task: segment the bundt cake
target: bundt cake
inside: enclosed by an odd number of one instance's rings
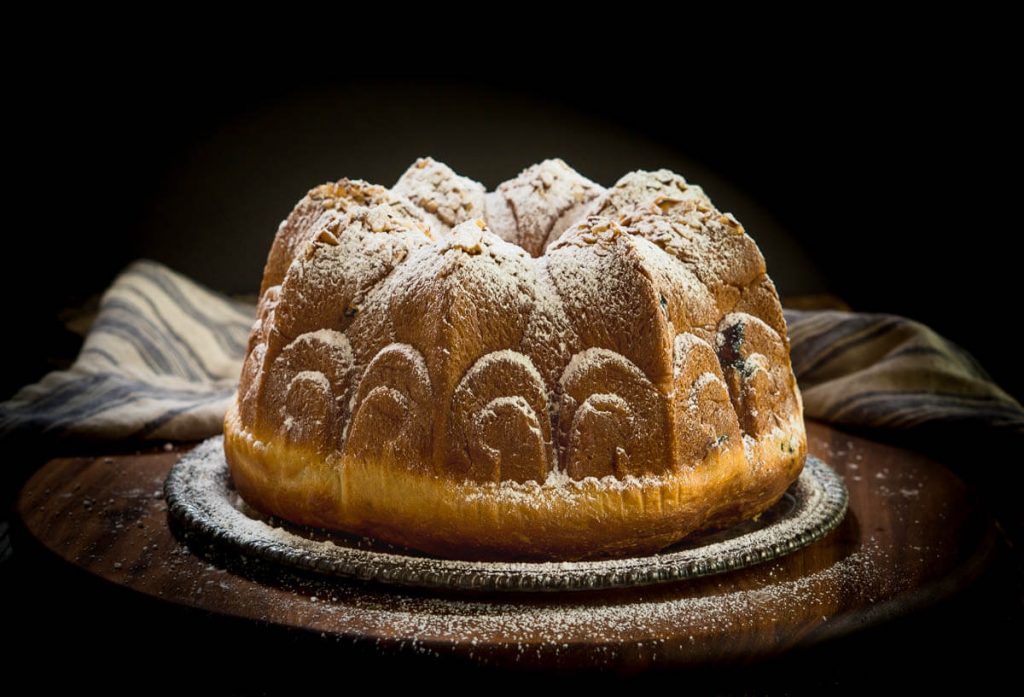
[[[311,189],[280,225],[269,255],[236,401],[225,416],[225,451],[235,487],[257,509],[295,523],[340,530],[443,556],[474,560],[578,560],[650,554],[699,530],[726,526],[757,516],[778,500],[803,467],[807,448],[801,396],[792,370],[784,315],[758,246],[732,215],[718,211],[701,189],[668,170],[629,173],[607,190],[555,158],[533,166],[491,191],[430,158],[416,161],[391,189],[348,178]]]

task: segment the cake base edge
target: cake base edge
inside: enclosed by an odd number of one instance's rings
[[[242,424],[234,403],[224,417],[225,453],[235,487],[247,503],[264,512],[294,523],[362,535],[447,558],[475,560],[570,561],[638,556],[655,553],[695,532],[729,526],[756,516],[776,503],[803,468],[807,453],[806,430],[800,415],[756,439],[711,450],[702,463],[661,474],[636,477],[513,483],[459,482],[416,471],[408,463],[351,459],[339,453],[324,454],[267,434],[250,432]]]

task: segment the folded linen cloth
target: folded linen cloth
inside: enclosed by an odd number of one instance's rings
[[[0,439],[40,436],[55,439],[120,441],[150,439],[173,440],[198,440],[221,431],[221,420],[238,381],[249,331],[256,315],[254,307],[212,291],[158,263],[144,259],[128,265],[101,298],[99,310],[76,360],[69,369],[50,372],[38,383],[25,387],[0,406]]]
[[[201,439],[221,432],[224,411],[234,395],[255,307],[214,292],[154,261],[139,260],[126,267],[103,296],[98,315],[72,368],[53,372],[0,405],[0,440],[42,437],[56,439],[116,441]],[[922,432],[954,439],[979,429],[1015,437],[1024,436],[1024,407],[1002,390],[966,351],[919,322],[893,314],[785,309],[792,363],[803,396],[806,416],[841,426],[876,432]]]

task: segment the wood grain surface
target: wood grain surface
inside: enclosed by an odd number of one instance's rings
[[[111,583],[179,605],[321,634],[388,654],[415,653],[491,665],[568,668],[599,665],[629,672],[651,666],[706,664],[768,656],[830,638],[912,611],[955,592],[981,573],[996,544],[993,524],[949,469],[919,454],[844,433],[808,420],[809,449],[843,475],[850,492],[850,510],[841,526],[822,541],[785,558],[728,574],[652,587],[590,593],[473,595],[392,588],[388,586],[326,579],[224,554],[209,541],[189,539],[170,525],[161,489],[169,468],[187,447],[165,452],[51,460],[33,476],[19,495],[16,510],[26,531],[57,556]]]

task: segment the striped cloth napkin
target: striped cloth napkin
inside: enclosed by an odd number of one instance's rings
[[[15,437],[116,441],[147,439],[196,440],[221,432],[223,414],[234,393],[255,308],[205,288],[158,263],[140,259],[122,272],[103,296],[98,313],[76,362],[67,370],[53,372],[0,405],[0,442]],[[785,313],[791,344],[792,364],[803,395],[806,416],[855,430],[928,434],[928,438],[962,438],[967,432],[1024,436],[1024,408],[1002,389],[966,351],[917,321],[891,314],[786,309]]]

